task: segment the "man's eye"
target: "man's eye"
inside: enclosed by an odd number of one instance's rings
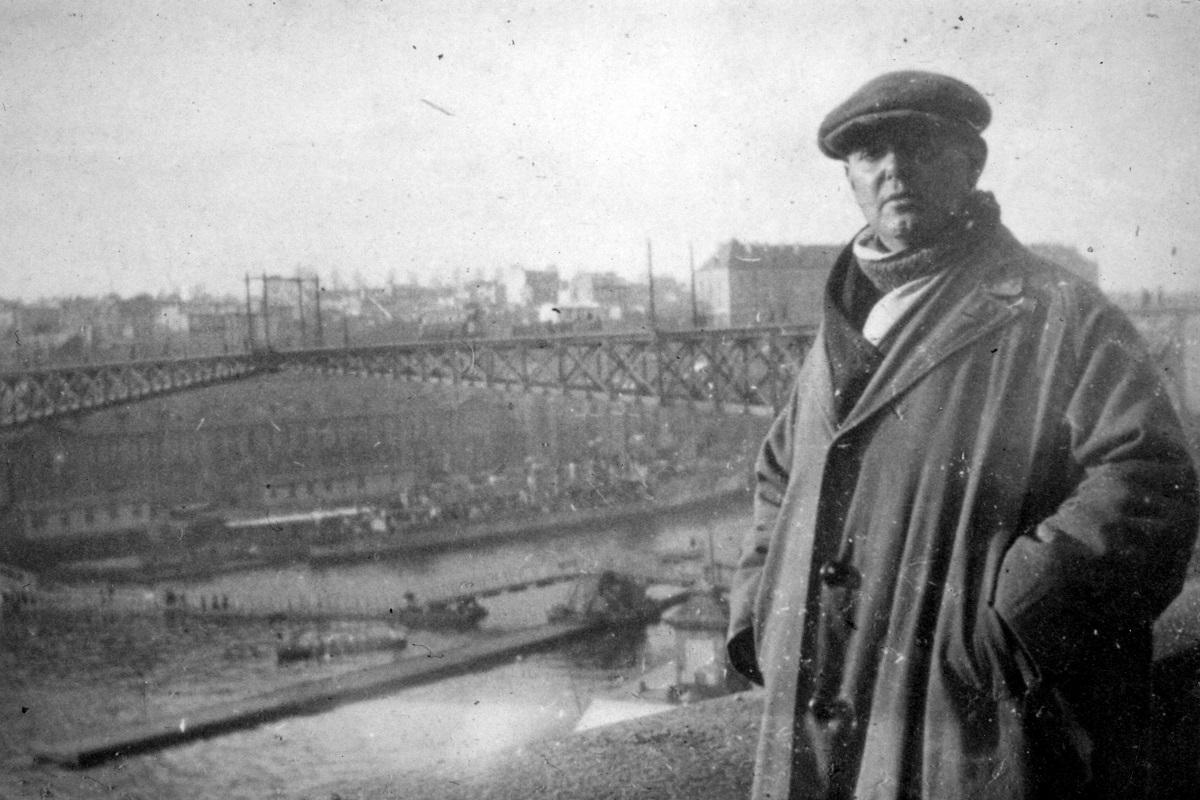
[[[880,145],[862,145],[854,153],[855,156],[864,160],[877,160],[885,155],[886,148]]]

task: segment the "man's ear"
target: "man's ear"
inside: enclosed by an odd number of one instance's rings
[[[975,163],[972,168],[970,184],[972,189],[977,189],[983,170],[984,165],[980,163]]]
[[[976,186],[984,170],[988,155],[988,148],[985,140],[979,138],[973,153],[973,176],[972,187]]]

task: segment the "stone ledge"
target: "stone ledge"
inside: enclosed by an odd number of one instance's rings
[[[333,785],[299,795],[306,800],[523,800],[534,798],[569,800],[722,800],[749,796],[754,753],[763,705],[763,691],[758,690],[700,703],[558,739],[533,743],[513,752],[503,763],[471,773],[408,772],[351,786]],[[1194,797],[1194,787],[1200,776],[1200,578],[1193,578],[1155,626],[1159,707],[1152,724],[1156,738],[1151,772],[1154,796],[1167,800]]]
[[[353,786],[327,787],[300,795],[307,800],[460,800],[526,800],[531,797],[564,800],[720,800],[749,796],[753,759],[763,701],[762,691],[753,691],[699,703],[557,739],[533,743],[514,751],[504,762],[476,773],[407,772]]]

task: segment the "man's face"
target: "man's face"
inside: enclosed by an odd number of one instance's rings
[[[888,250],[895,251],[922,246],[932,241],[960,209],[965,199],[973,189],[978,176],[978,169],[969,144],[942,131],[910,125],[879,126],[866,133],[850,150],[845,166],[847,177],[868,225]]]

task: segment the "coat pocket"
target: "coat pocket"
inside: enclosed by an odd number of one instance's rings
[[[942,721],[939,747],[941,768],[934,769],[949,786],[966,775],[987,785],[986,791],[951,793],[946,796],[1005,798],[1013,796],[1078,800],[1088,795],[1080,793],[1091,778],[1092,740],[1061,693],[1042,673],[1000,613],[988,606],[982,610],[970,642],[947,651],[944,666],[950,672],[944,685],[950,716]]]
[[[1040,671],[1000,613],[990,606],[982,609],[972,627],[970,636],[956,637],[949,645],[945,653],[945,664],[955,683],[973,693],[997,699],[1002,698],[1021,698],[1040,682]]]
[[[1024,697],[1036,691],[1042,682],[1042,673],[1038,665],[1000,612],[989,605],[983,611],[975,627],[973,647],[976,663],[980,665],[984,673],[984,683],[980,688],[988,691],[994,696]]]

